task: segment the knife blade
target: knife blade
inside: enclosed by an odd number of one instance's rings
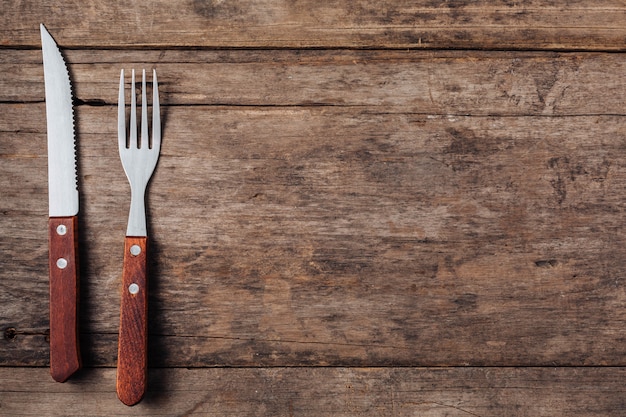
[[[64,382],[81,367],[81,363],[78,336],[78,301],[79,269],[77,248],[79,199],[77,184],[74,125],[71,85],[66,64],[56,43],[43,24],[40,24],[43,57],[47,127],[48,169],[49,215],[48,235],[49,239],[50,319],[50,372],[55,381]]]

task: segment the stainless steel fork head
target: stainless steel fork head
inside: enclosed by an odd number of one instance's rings
[[[135,90],[135,71],[132,69],[131,90],[131,102],[129,132],[129,137],[127,141],[126,116],[124,86],[124,70],[121,69],[118,105],[118,144],[121,161],[131,188],[131,203],[126,236],[147,236],[145,209],[145,190],[154,170],[159,157],[161,141],[161,131],[159,97],[156,70],[153,70],[152,137],[149,141],[148,122],[148,110],[146,88],[146,73],[144,68],[142,74],[141,125],[141,134],[139,142],[137,135],[137,116]]]

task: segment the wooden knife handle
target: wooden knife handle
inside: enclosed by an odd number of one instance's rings
[[[139,402],[145,393],[147,382],[147,279],[146,275],[147,265],[147,237],[127,237],[125,239],[123,272],[122,277],[121,309],[118,348],[117,386],[117,395],[123,403],[130,406]]]
[[[79,283],[78,274],[79,270],[77,245],[78,229],[78,223],[77,216],[49,218],[49,265],[50,287],[50,371],[53,379],[59,382],[64,382],[81,367],[80,353],[79,349],[78,314]]]

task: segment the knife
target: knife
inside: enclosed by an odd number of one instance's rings
[[[74,125],[71,86],[67,67],[56,43],[42,23],[40,27],[42,42],[47,123],[49,207],[49,224],[48,228],[49,244],[50,312],[50,370],[52,378],[59,382],[64,382],[81,367],[78,337],[78,252],[77,248],[79,196],[77,186]]]

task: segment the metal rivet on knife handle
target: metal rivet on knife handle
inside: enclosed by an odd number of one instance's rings
[[[141,247],[137,245],[133,245],[132,247],[131,245],[130,251],[131,255],[136,256],[138,256],[141,252]]]
[[[131,283],[128,288],[130,293],[131,294],[137,294],[139,291],[139,286],[135,283]]]

